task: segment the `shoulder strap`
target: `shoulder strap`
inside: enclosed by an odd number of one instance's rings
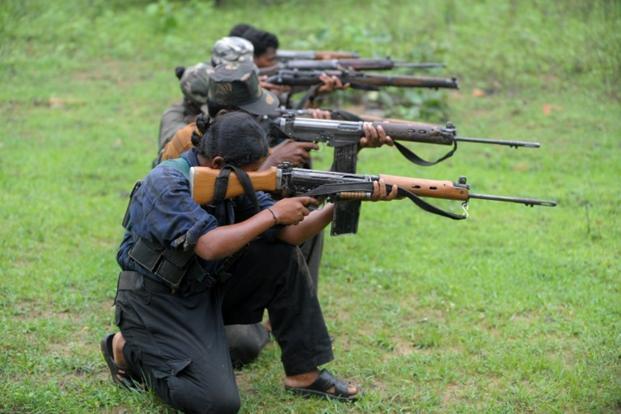
[[[184,158],[180,157],[180,158],[173,159],[162,161],[159,165],[173,168],[180,172],[189,180],[190,176],[189,177],[190,171],[190,165],[188,161]]]
[[[245,194],[253,204],[256,213],[259,211],[259,205],[253,185],[249,177],[245,171],[233,165],[227,164],[221,170],[216,180],[214,196],[214,203],[219,203],[223,201],[228,187],[228,181],[231,171],[234,172],[244,190]]]

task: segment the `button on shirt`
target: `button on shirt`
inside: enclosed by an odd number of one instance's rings
[[[156,276],[133,261],[129,256],[129,252],[139,237],[164,247],[193,249],[200,237],[219,226],[242,221],[256,213],[252,202],[246,195],[226,202],[226,223],[219,222],[215,215],[213,206],[201,206],[192,199],[189,180],[176,168],[164,165],[158,165],[144,179],[141,186],[134,194],[129,207],[129,218],[126,232],[117,254],[117,260],[122,270],[134,270],[157,280]],[[275,203],[268,194],[261,192],[256,193],[260,211],[269,207]],[[199,166],[196,149],[192,149],[181,155],[191,166]],[[207,272],[215,272],[220,262],[199,260]],[[182,246],[176,246],[183,240]]]

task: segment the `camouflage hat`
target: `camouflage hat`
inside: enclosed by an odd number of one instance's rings
[[[239,62],[222,64],[208,70],[210,80],[209,85],[208,98],[209,102],[219,106],[230,107],[238,107],[252,114],[259,115],[269,115],[277,112],[279,101],[276,96],[260,87],[256,71],[256,66],[250,62]]]
[[[240,37],[223,37],[215,43],[212,49],[212,54],[211,63],[215,66],[225,63],[236,62],[253,62],[254,46],[247,40]]]
[[[208,71],[209,65],[202,63],[200,63],[193,66],[186,68],[181,77],[180,82],[181,91],[186,99],[195,104],[199,105],[203,105],[207,103],[207,99],[209,80]]]

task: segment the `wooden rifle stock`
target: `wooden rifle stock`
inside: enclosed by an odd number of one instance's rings
[[[273,167],[268,170],[247,173],[254,190],[270,192],[281,191],[284,197],[307,195],[326,197],[334,200],[345,199],[349,200],[368,199],[372,188],[371,182],[383,179],[389,187],[395,185],[399,187],[401,196],[408,198],[426,211],[455,219],[462,219],[466,217],[443,211],[415,197],[426,197],[464,201],[474,198],[523,204],[529,206],[546,206],[553,207],[557,205],[556,201],[527,198],[470,193],[465,177],[460,177],[456,183],[446,180],[435,180],[386,175],[372,176],[294,168],[284,164],[279,168]],[[208,204],[213,202],[216,184],[221,171],[205,167],[191,167],[190,178],[192,197],[199,204]],[[246,193],[233,171],[228,177],[227,188],[224,198],[231,199]]]
[[[356,52],[344,51],[323,51],[301,50],[294,50],[278,49],[275,56],[280,60],[308,59],[315,60],[342,59],[352,59],[359,58],[359,56]]]
[[[378,176],[383,179],[386,184],[396,185],[400,188],[422,197],[428,197],[455,200],[467,201],[469,197],[469,192],[467,187],[461,187],[448,180],[435,180],[387,175]]]
[[[403,189],[422,197],[430,197],[466,201],[468,197],[468,188],[460,187],[447,180],[433,180],[387,175],[379,175],[387,184],[396,185]],[[192,167],[190,179],[193,199],[199,204],[208,204],[213,201],[216,182],[220,170],[204,167]],[[279,187],[278,179],[280,171],[275,166],[267,170],[247,173],[253,186],[256,191],[276,192]],[[225,199],[234,198],[244,194],[244,190],[234,172],[230,173]]]
[[[202,205],[211,203],[214,197],[215,187],[217,178],[221,171],[207,167],[192,167],[190,180],[193,198],[197,203]],[[256,191],[274,192],[278,187],[278,179],[277,168],[272,167],[268,170],[247,173]],[[244,194],[244,190],[237,177],[233,171],[229,177],[227,190],[225,196],[226,199],[234,198]]]
[[[320,60],[343,59],[354,59],[359,57],[358,53],[353,52],[343,51],[316,51],[314,58],[316,60]]]

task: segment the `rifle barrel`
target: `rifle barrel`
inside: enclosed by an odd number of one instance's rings
[[[426,62],[420,63],[415,63],[399,61],[395,61],[394,64],[395,68],[396,67],[415,68],[422,69],[441,68],[445,67],[445,64],[443,63]]]
[[[537,148],[541,146],[539,142],[526,141],[504,140],[487,139],[483,138],[461,137],[455,137],[455,141],[462,142],[466,142],[479,143],[501,145],[508,146],[516,148],[520,147]]]
[[[558,203],[556,201],[548,200],[544,200],[528,198],[524,198],[507,196],[503,196],[483,194],[476,194],[470,193],[468,198],[472,198],[488,200],[506,202],[510,202],[523,204],[531,207],[536,205],[541,206],[555,207]]]

